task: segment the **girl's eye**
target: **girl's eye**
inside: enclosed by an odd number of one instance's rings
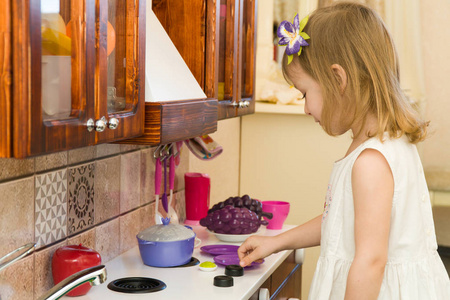
[[[304,93],[302,98],[300,99],[302,100],[306,98],[306,93]]]

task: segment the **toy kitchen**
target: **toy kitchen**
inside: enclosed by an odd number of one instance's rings
[[[303,249],[292,251],[283,251],[265,258],[264,262],[240,269],[236,267],[232,269],[224,265],[228,263],[226,259],[220,260],[220,257],[227,257],[226,253],[236,252],[240,242],[223,242],[215,235],[202,226],[192,226],[197,238],[201,240],[201,244],[193,250],[192,257],[187,264],[173,267],[152,267],[144,264],[139,253],[138,247],[134,248],[105,264],[108,278],[104,284],[94,287],[85,295],[77,298],[82,300],[107,298],[111,300],[128,299],[207,299],[275,299],[277,295],[289,281],[289,274],[297,272],[303,262]],[[266,282],[270,280],[283,264],[287,265],[289,269],[287,274],[282,274],[287,277],[280,282],[278,286],[271,288]],[[282,230],[275,230],[263,229],[260,234],[269,236],[278,234],[294,226],[285,225]],[[206,262],[215,262],[212,270],[205,270],[201,265],[211,265]],[[292,282],[299,287],[301,282]]]
[[[207,174],[197,173],[185,173],[185,185],[186,219],[182,224],[178,224],[178,217],[175,212],[170,210],[165,190],[161,198],[162,209],[155,212],[155,224],[141,231],[136,236],[139,245],[106,263],[108,278],[104,284],[95,287],[78,299],[127,299],[144,297],[148,299],[265,299],[300,299],[301,267],[304,257],[303,249],[284,251],[271,255],[244,268],[240,266],[237,251],[241,243],[251,235],[274,236],[295,226],[283,225],[289,211],[289,203],[278,201],[260,201],[252,199],[248,195],[232,197],[209,207],[210,178]],[[158,195],[161,179],[156,175],[155,182],[155,191]],[[156,168],[157,174],[161,174],[159,165],[157,157]],[[169,186],[173,180],[173,176],[169,176]]]

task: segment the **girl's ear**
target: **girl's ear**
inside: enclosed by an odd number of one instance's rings
[[[343,94],[347,85],[347,75],[344,69],[338,64],[333,64],[331,67],[331,68],[335,75],[340,85],[340,89],[342,94]]]

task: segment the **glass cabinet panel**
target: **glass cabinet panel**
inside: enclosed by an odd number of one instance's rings
[[[107,56],[107,101],[108,113],[113,113],[122,111],[126,109],[126,38],[126,7],[123,7],[126,1],[116,0],[110,0],[108,3],[108,14],[106,42],[107,46],[106,54]]]
[[[107,108],[108,115],[128,112],[134,110],[138,100],[136,96],[137,89],[135,84],[137,68],[137,32],[138,28],[136,23],[137,7],[134,1],[114,0],[104,1],[102,0],[99,13],[100,17],[99,32],[100,40],[99,59],[100,71],[105,67],[106,71],[101,73],[104,78],[100,78],[100,89],[103,89],[100,95],[100,99],[106,94]]]
[[[41,80],[42,114],[43,120],[62,119],[69,117],[71,113],[71,82],[72,68],[71,64],[72,44],[72,40],[71,36],[72,30],[72,26],[70,16],[71,7],[70,0],[61,1],[59,0],[41,0],[41,39],[42,43],[41,74]]]
[[[138,46],[144,44],[145,30],[145,1],[127,0],[97,0],[96,13],[98,17],[97,34],[98,45],[96,55],[96,64],[97,76],[95,80],[95,88],[96,104],[95,119],[105,121],[106,129],[96,134],[96,143],[110,142],[141,135],[144,127],[144,97],[143,89],[139,89],[140,83],[144,84],[144,67],[145,63],[144,47]]]

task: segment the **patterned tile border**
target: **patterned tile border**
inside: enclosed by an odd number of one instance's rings
[[[67,236],[67,172],[66,169],[35,176],[35,239],[38,248],[39,247],[47,245],[64,238]]]
[[[68,180],[68,192],[69,196],[68,201],[68,235],[71,235],[94,225],[94,177],[95,165],[93,163],[79,166],[69,169]]]

